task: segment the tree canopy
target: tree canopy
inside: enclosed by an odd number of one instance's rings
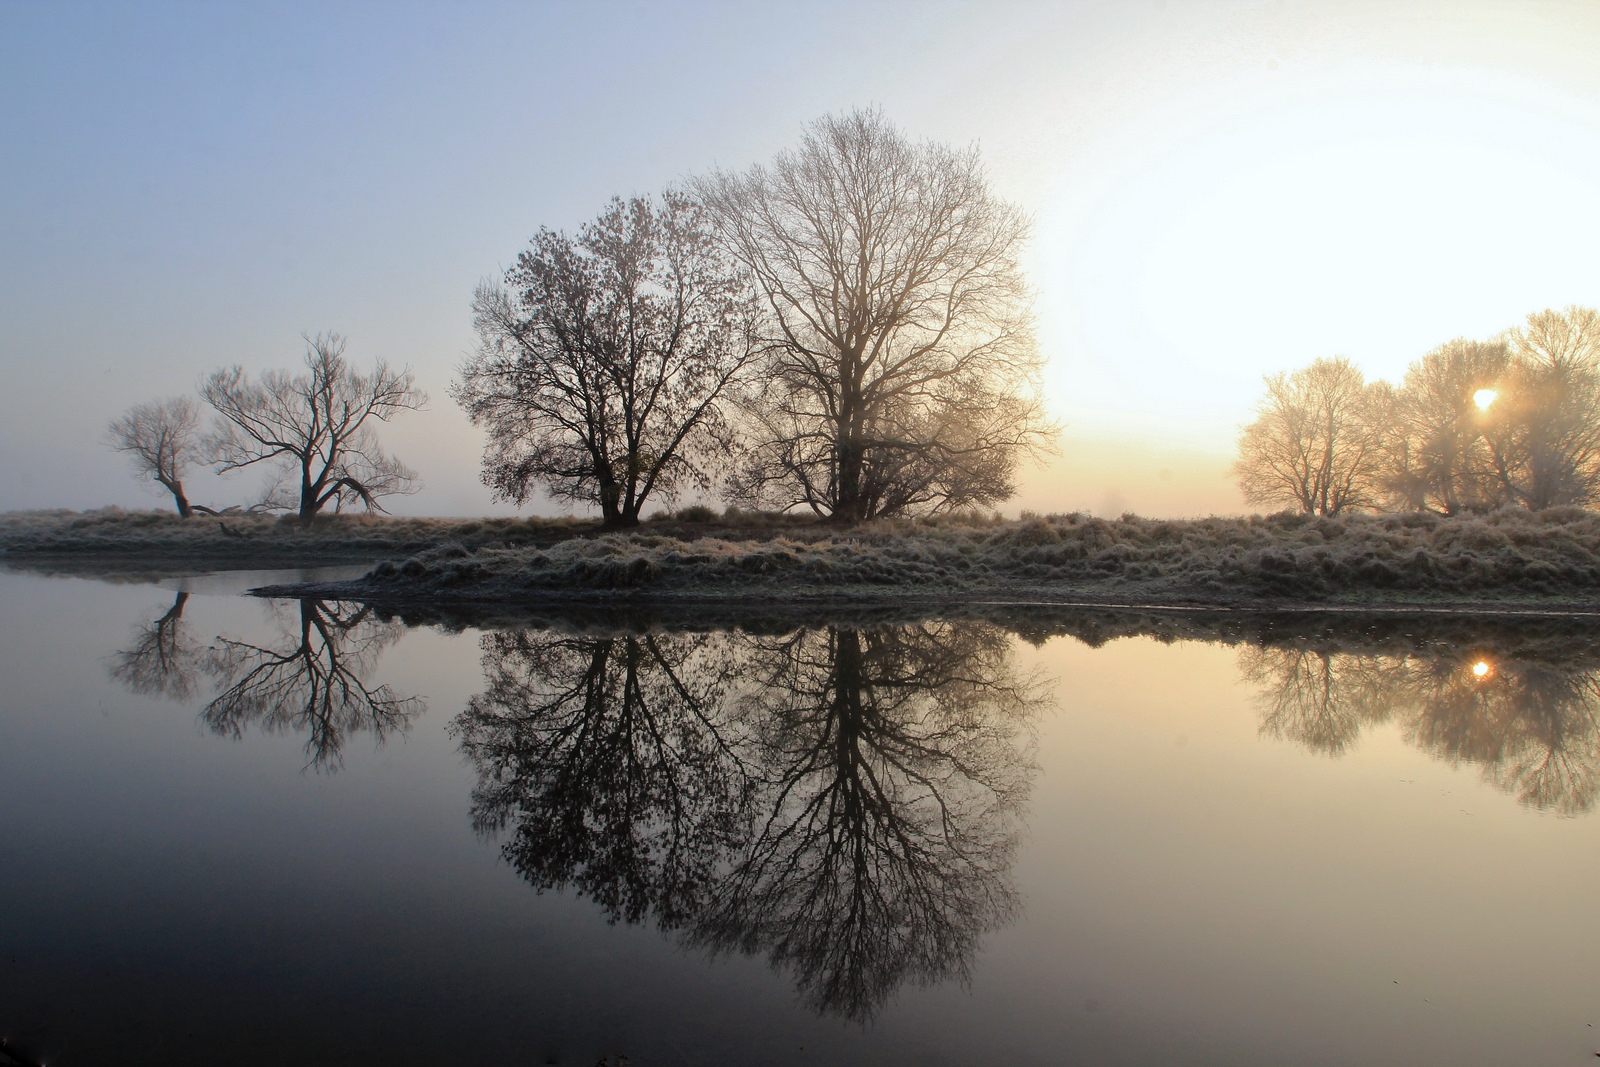
[[[370,511],[382,511],[382,498],[416,492],[421,487],[414,472],[380,448],[374,423],[385,422],[404,411],[422,408],[428,397],[415,387],[409,370],[395,370],[379,359],[370,375],[357,373],[343,356],[347,341],[334,333],[307,338],[306,373],[295,377],[284,371],[267,371],[255,382],[238,366],[215,371],[201,383],[201,395],[215,410],[220,420],[204,444],[220,474],[264,463],[277,468],[278,484],[287,495],[278,503],[295,508],[303,519],[315,516],[331,503],[336,511],[357,500]]]
[[[473,304],[481,347],[465,365],[453,393],[473,422],[489,431],[482,478],[498,498],[523,503],[539,488],[558,500],[598,505],[606,525],[635,525],[648,499],[670,499],[683,488],[707,490],[730,453],[732,429],[725,404],[759,351],[755,327],[759,309],[744,277],[718,246],[699,206],[686,196],[670,191],[659,198],[615,199],[575,236],[542,229],[499,284],[480,285]]]
[[[173,495],[176,510],[181,517],[188,518],[193,510],[183,487],[183,480],[189,468],[201,458],[198,430],[200,409],[198,404],[190,397],[177,397],[136,405],[109,425],[107,439],[110,447],[129,456],[136,476],[153,480]]]
[[[803,507],[847,522],[908,511],[990,505],[1011,496],[1017,461],[1047,444],[1052,432],[1035,392],[1040,361],[1031,327],[1029,295],[1017,260],[1030,226],[1022,212],[993,195],[976,150],[909,140],[877,110],[859,110],[818,119],[806,128],[799,147],[742,174],[718,171],[691,184],[730,251],[752,274],[766,302],[769,344],[758,391],[745,408],[752,438],[731,490],[740,501],[783,509]]]

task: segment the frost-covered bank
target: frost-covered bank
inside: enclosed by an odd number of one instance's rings
[[[805,536],[683,538],[649,530],[566,540],[542,547],[444,545],[375,567],[365,578],[324,591],[376,599],[432,598],[506,600],[544,594],[682,596],[729,594],[765,596],[832,595],[879,597],[984,594],[1062,599],[1076,595],[1161,597],[1184,600],[1251,598],[1335,600],[1519,599],[1600,602],[1600,516],[1573,509],[1513,511],[1449,519],[1427,514],[1319,518],[1296,515],[1189,520],[1101,519],[1069,514],[997,524],[895,522],[834,531],[812,527]]]

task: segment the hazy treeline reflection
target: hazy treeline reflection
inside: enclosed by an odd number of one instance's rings
[[[486,687],[458,718],[454,728],[481,773],[472,808],[480,830],[505,833],[506,858],[537,888],[571,887],[599,902],[614,920],[655,922],[701,949],[763,955],[792,974],[803,997],[815,1010],[868,1019],[902,983],[965,978],[980,936],[1010,920],[1016,906],[1009,870],[1031,777],[1031,720],[1043,703],[1039,684],[1014,670],[1007,632],[979,622],[926,622],[896,627],[805,626],[784,634],[520,631],[484,637]]]
[[[1569,815],[1592,809],[1600,781],[1600,648],[1590,639],[1578,639],[1569,646],[1500,656],[1487,644],[1396,655],[1376,655],[1327,647],[1259,647],[1242,650],[1239,667],[1247,680],[1260,686],[1261,733],[1294,741],[1335,757],[1348,749],[1368,726],[1396,721],[1407,741],[1450,763],[1472,762],[1482,767],[1485,778],[1531,807]]]
[[[330,771],[341,765],[343,747],[353,733],[371,733],[378,742],[405,729],[426,708],[421,698],[398,694],[388,685],[369,681],[384,650],[398,640],[406,627],[397,621],[379,619],[369,607],[335,604],[313,599],[273,603],[278,631],[274,640],[261,644],[220,636],[209,645],[201,645],[182,618],[190,594],[178,592],[170,609],[136,629],[129,647],[114,654],[109,674],[135,692],[185,702],[199,695],[201,678],[212,682],[215,694],[202,708],[200,718],[215,733],[239,738],[252,727],[267,733],[304,734],[308,767]]]

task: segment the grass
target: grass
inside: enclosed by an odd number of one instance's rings
[[[742,597],[957,598],[977,595],[1019,599],[1223,603],[1243,600],[1335,603],[1470,601],[1594,603],[1600,590],[1600,517],[1574,508],[1540,512],[1510,511],[1451,519],[1425,514],[1320,518],[1289,514],[1192,520],[1098,519],[1075,513],[1004,522],[961,520],[877,522],[846,530],[815,524],[786,529],[738,532],[709,529],[687,537],[681,529],[644,528],[626,533],[598,533],[537,544],[474,544],[452,540],[376,566],[365,578],[334,591],[361,598],[508,601],[555,596],[626,598]]]
[[[101,565],[218,569],[376,561],[366,578],[340,587],[344,596],[502,601],[557,595],[609,599],[689,596],[900,598],[991,596],[1049,601],[1075,599],[1225,602],[1242,599],[1365,603],[1446,600],[1595,602],[1600,591],[1600,515],[1568,507],[1451,518],[1422,514],[1322,518],[1291,514],[1182,520],[1051,515],[1003,521],[978,515],[876,522],[846,529],[803,518],[693,508],[655,518],[630,532],[606,532],[594,521],[565,518],[420,519],[332,515],[307,522],[277,517],[197,518],[111,508],[94,511],[17,512],[0,515],[0,562],[59,567]]]

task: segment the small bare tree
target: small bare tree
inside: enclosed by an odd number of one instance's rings
[[[137,405],[110,424],[106,441],[111,448],[129,455],[135,472],[139,477],[152,479],[172,494],[178,515],[186,519],[194,512],[183,488],[183,479],[188,468],[201,458],[198,431],[200,406],[190,397],[179,397]]]
[[[297,376],[270,370],[253,383],[238,366],[213,372],[201,385],[201,396],[215,409],[222,422],[205,440],[206,451],[221,474],[266,462],[280,467],[279,477],[297,486],[298,516],[310,519],[331,503],[336,511],[357,499],[370,511],[382,511],[381,497],[414,493],[421,486],[412,470],[380,448],[373,423],[387,421],[403,411],[422,408],[427,396],[415,387],[409,370],[395,371],[379,359],[370,375],[356,373],[343,356],[346,340],[332,333],[307,339],[306,374]]]
[[[1257,418],[1242,431],[1235,472],[1247,501],[1264,505],[1289,504],[1308,514],[1332,515],[1373,504],[1372,476],[1378,456],[1379,437],[1372,416],[1373,405],[1380,400],[1350,359],[1320,359],[1294,373],[1266,377],[1267,392],[1258,406]]]
[[[772,324],[770,355],[750,406],[754,440],[734,495],[763,506],[800,507],[847,522],[914,509],[991,505],[1010,496],[1018,459],[1048,446],[1054,431],[1045,418],[1035,390],[1041,364],[1031,327],[1028,294],[1017,259],[1030,227],[1024,214],[992,195],[976,150],[959,151],[934,143],[912,143],[878,111],[858,111],[822,118],[807,127],[799,148],[742,175],[718,171],[692,185],[733,254],[751,271],[767,302]]]
[[[735,265],[720,252],[698,206],[683,194],[668,192],[654,203],[648,198],[614,199],[598,218],[582,227],[576,237],[543,229],[506,275],[506,286],[481,285],[473,302],[481,349],[464,367],[453,393],[473,422],[489,430],[482,480],[500,497],[521,504],[540,486],[556,499],[599,505],[606,526],[635,526],[649,497],[671,498],[684,485],[707,490],[713,472],[732,447],[723,402],[755,357],[759,304]]]

